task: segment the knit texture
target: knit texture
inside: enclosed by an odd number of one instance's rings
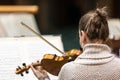
[[[68,63],[63,66],[59,74],[59,80],[120,80],[120,59],[116,57],[114,56],[116,55],[111,54],[111,50],[107,45],[103,44],[89,44],[85,45],[83,49],[83,53],[79,56],[78,57],[76,60]]]

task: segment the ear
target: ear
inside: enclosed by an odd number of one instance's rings
[[[81,42],[87,41],[86,40],[86,33],[83,31],[81,31]]]

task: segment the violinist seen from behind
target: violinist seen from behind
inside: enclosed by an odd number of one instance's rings
[[[96,10],[92,11],[91,11],[87,13],[83,16],[81,18],[79,24],[79,31],[80,43],[83,49],[83,53],[77,57],[74,61],[67,63],[66,64],[62,66],[61,71],[60,71],[58,76],[59,80],[120,80],[120,59],[116,58],[112,53],[111,55],[111,49],[106,43],[109,39],[109,32],[107,20],[107,14],[106,7],[102,7],[104,8],[97,8]],[[33,67],[31,64],[31,68],[33,72],[39,80],[50,80],[48,76],[46,71],[41,67]]]

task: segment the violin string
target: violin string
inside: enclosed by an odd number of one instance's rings
[[[40,37],[38,38],[40,38],[50,45],[51,46],[61,53],[64,54],[64,53],[52,44],[44,38],[41,36],[42,35],[36,32],[31,28],[27,25],[25,23],[21,22],[21,24],[32,32],[38,36]]]

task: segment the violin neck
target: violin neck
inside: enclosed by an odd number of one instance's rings
[[[32,64],[33,66],[34,67],[42,65],[41,64],[37,62],[38,63],[34,63]],[[23,67],[22,70],[28,70],[30,67],[30,65]]]
[[[41,66],[41,63],[39,62],[31,64],[35,67],[37,66]]]

